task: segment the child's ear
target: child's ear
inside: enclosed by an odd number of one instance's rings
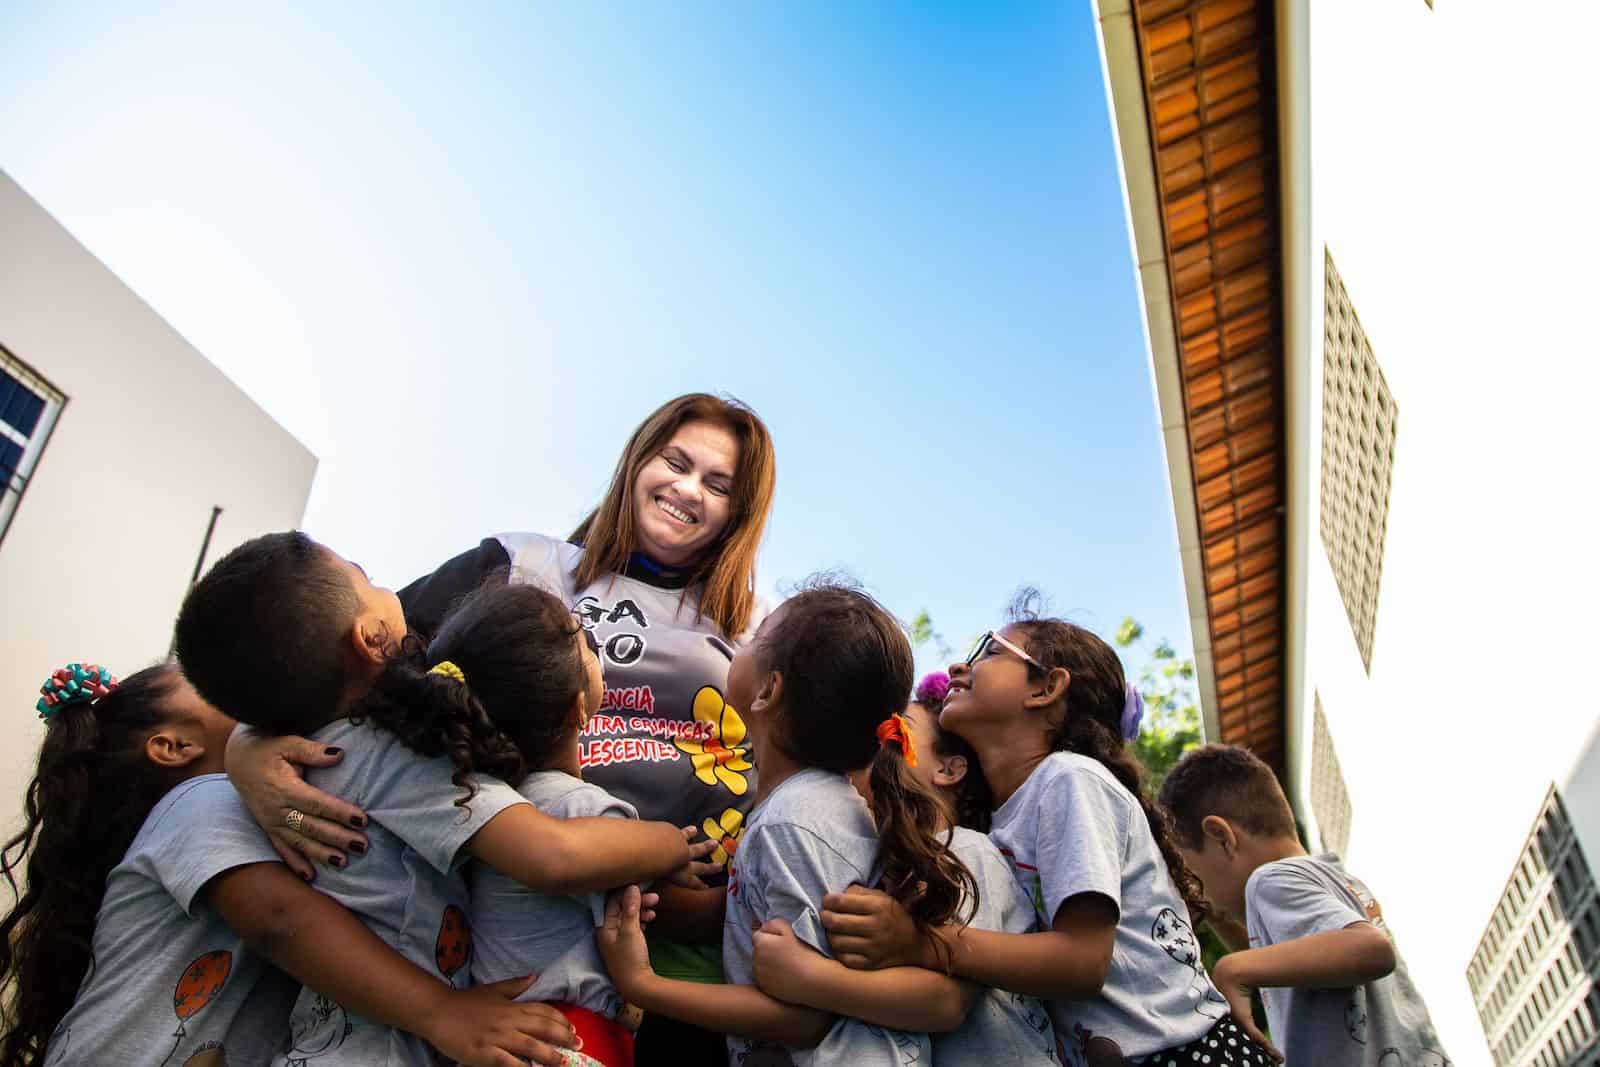
[[[758,691],[751,701],[750,711],[765,714],[781,702],[784,688],[784,681],[782,673],[777,671],[769,671],[764,678]]]
[[[1071,677],[1070,672],[1064,668],[1057,667],[1048,671],[1045,676],[1024,699],[1024,708],[1046,708],[1054,706],[1063,700],[1070,685]]]
[[[186,736],[184,731],[169,725],[148,737],[144,745],[146,757],[153,763],[164,768],[176,770],[187,766],[205,755],[205,747],[197,741]]]
[[[1216,814],[1203,817],[1201,828],[1204,838],[1218,844],[1225,855],[1231,858],[1237,853],[1239,845],[1237,835],[1229,822]]]
[[[373,666],[381,666],[393,651],[397,638],[391,633],[387,622],[375,615],[365,613],[356,617],[351,630],[351,641],[354,652],[360,662]]]
[[[577,728],[580,732],[586,726],[592,715],[592,710],[587,707],[587,694],[581,691],[573,696],[566,715],[566,721]]]
[[[954,787],[964,780],[968,770],[968,761],[964,755],[956,754],[948,756],[939,756],[935,766],[932,780],[934,785],[940,787]]]

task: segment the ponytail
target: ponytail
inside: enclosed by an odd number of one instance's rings
[[[920,930],[970,919],[977,907],[979,890],[973,875],[949,849],[950,831],[943,830],[944,810],[940,802],[908,769],[916,760],[908,725],[901,716],[894,715],[879,727],[880,746],[869,767],[871,806],[880,846],[883,890],[904,906]]]
[[[4,1034],[0,1038],[0,1067],[33,1067],[44,1062],[50,1037],[75,1000],[80,985],[93,968],[92,940],[109,873],[123,858],[148,814],[181,775],[157,767],[144,754],[144,741],[168,720],[169,698],[181,679],[175,667],[164,663],[133,674],[93,702],[61,703],[51,708],[35,774],[24,793],[24,827],[0,848],[0,871],[17,902],[0,922],[0,1008]],[[25,883],[20,888],[17,875],[25,867]]]
[[[466,791],[456,804],[464,807],[478,791],[471,775],[481,772],[516,786],[527,776],[527,766],[515,743],[496,728],[459,669],[454,673],[430,670],[420,640],[408,634],[396,655],[390,658],[370,691],[360,700],[349,716],[352,722],[367,721],[393,734],[408,748],[425,757],[447,757],[453,766],[452,782]]]
[[[1138,802],[1174,884],[1196,923],[1209,914],[1199,881],[1180,855],[1168,816],[1147,796],[1142,765],[1130,752],[1124,739],[1131,698],[1120,661],[1110,646],[1089,631],[1060,619],[1040,618],[1033,609],[1038,594],[1024,590],[1012,608],[1012,615],[1024,635],[1027,651],[1047,668],[1065,668],[1071,676],[1059,721],[1049,737],[1051,750],[1073,752],[1099,761]]]

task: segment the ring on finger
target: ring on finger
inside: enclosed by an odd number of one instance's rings
[[[302,812],[296,809],[290,809],[285,816],[285,825],[292,831],[299,833],[305,816]]]

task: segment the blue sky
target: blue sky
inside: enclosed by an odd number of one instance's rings
[[[1105,633],[1130,612],[1185,651],[1189,646],[1171,512],[1090,4],[1007,5],[465,5],[458,9],[347,4],[256,7],[8,4],[1,8],[0,165],[215,363],[322,457],[306,528],[396,585],[498,529],[565,532],[602,490],[626,433],[663,398],[696,388],[739,395],[763,414],[778,442],[779,492],[759,579],[767,592],[823,567],[846,567],[906,617],[925,607],[954,644],[990,625],[1018,583],[1038,583],[1062,612]]]

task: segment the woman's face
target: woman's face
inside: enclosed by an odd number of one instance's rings
[[[637,543],[632,547],[658,563],[675,568],[693,563],[721,534],[729,521],[734,480],[739,460],[739,444],[734,435],[720,424],[693,420],[680,427],[668,443],[637,472],[632,489]]]

